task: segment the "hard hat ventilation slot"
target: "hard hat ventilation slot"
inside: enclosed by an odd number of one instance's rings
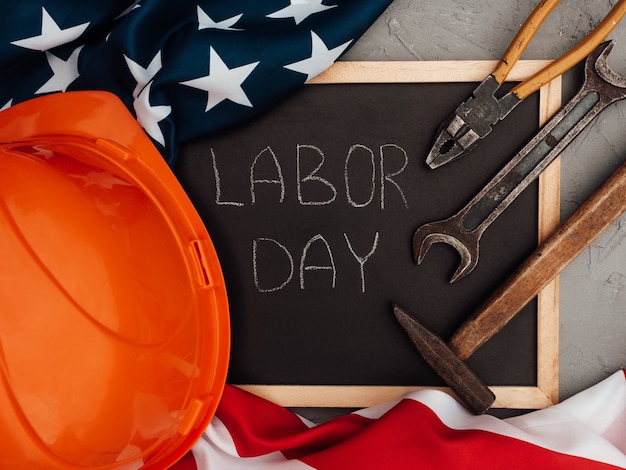
[[[205,258],[203,255],[204,250],[203,250],[199,239],[192,242],[192,251],[195,256],[196,263],[197,269],[198,267],[199,279],[202,287],[207,287],[211,284],[208,271],[206,267],[204,262]]]

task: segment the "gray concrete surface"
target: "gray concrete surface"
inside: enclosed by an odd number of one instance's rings
[[[596,383],[626,365],[626,215],[622,217],[560,275],[560,391],[562,400]],[[509,1],[474,0],[395,0],[379,19],[341,60],[498,60],[519,28],[537,3],[531,0]],[[621,102],[606,110],[563,154],[561,184],[561,215],[566,218],[626,156],[626,102]],[[523,59],[556,59],[587,35],[617,1],[566,0],[560,3],[545,22],[523,55]],[[608,61],[612,69],[626,77],[626,20],[622,20],[611,35],[617,43]]]

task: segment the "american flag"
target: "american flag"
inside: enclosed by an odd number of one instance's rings
[[[413,392],[395,401],[335,418],[322,424],[314,424],[285,409],[228,385],[216,415],[201,439],[187,455],[174,466],[174,470],[242,469],[380,469],[384,468],[434,470],[478,469],[482,470],[519,469],[606,470],[626,467],[626,374],[619,370],[598,384],[554,406],[512,418],[501,419],[488,415],[475,416],[443,392],[435,390]]]
[[[193,0],[110,0],[103,2],[68,0],[1,2],[0,18],[0,109],[34,97],[50,93],[78,90],[107,90],[121,98],[169,163],[173,163],[179,143],[247,120],[263,111],[336,61],[373,22],[392,0]]]
[[[171,165],[180,142],[238,124],[261,113],[337,60],[388,6],[392,0],[109,0],[100,2],[57,0],[53,1],[3,1],[0,8],[0,110],[44,94],[78,90],[103,90],[113,92],[121,99]],[[492,416],[472,416],[450,396],[435,390],[418,391],[393,402],[363,410],[316,425],[283,408],[227,384],[217,412],[201,440],[173,468],[177,470],[202,470],[210,468],[420,468],[441,470],[463,468],[536,468],[591,469],[626,468],[626,375],[621,370],[598,385],[558,405],[523,416],[501,420]]]

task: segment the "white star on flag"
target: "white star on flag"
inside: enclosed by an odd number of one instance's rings
[[[165,146],[165,139],[158,123],[171,114],[171,106],[163,105],[151,106],[149,98],[152,82],[149,82],[143,89],[133,103],[133,105],[138,121],[143,128],[152,138],[163,146]]]
[[[161,51],[158,51],[157,53],[146,68],[144,68],[140,65],[124,55],[124,57],[130,72],[137,83],[131,96],[136,99],[145,86],[149,83],[162,68]]]
[[[81,36],[90,24],[89,22],[64,29],[61,29],[49,14],[43,6],[42,9],[42,23],[40,35],[14,41],[11,44],[24,48],[41,51],[46,51],[60,45],[71,42]]]
[[[49,52],[45,52],[48,63],[53,73],[52,77],[34,93],[39,94],[62,91],[63,93],[72,82],[79,77],[78,64],[79,54],[84,46],[80,46],[72,52],[69,58],[65,61]]]
[[[325,44],[318,35],[311,31],[312,52],[309,58],[283,66],[284,68],[305,74],[309,80],[317,75],[334,63],[337,59],[346,49],[352,41],[349,41],[332,49],[328,49]]]
[[[137,8],[141,8],[140,1],[142,0],[134,0],[133,4],[131,5],[119,15],[113,19],[117,20],[127,15],[132,11]]]
[[[211,18],[206,13],[200,6],[197,6],[198,26],[198,30],[207,29],[216,29],[228,31],[244,31],[241,29],[233,28],[233,25],[244,15],[241,14],[228,18],[218,22],[215,21]]]
[[[270,18],[293,18],[297,26],[309,16],[322,11],[336,7],[338,5],[322,5],[322,0],[290,0],[290,5],[266,16]]]
[[[235,103],[246,106],[252,107],[252,104],[241,86],[246,79],[260,62],[256,62],[229,69],[228,67],[214,49],[210,46],[209,69],[209,75],[181,82],[180,84],[206,91],[208,94],[205,113],[226,99]]]

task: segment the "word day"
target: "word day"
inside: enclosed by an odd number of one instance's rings
[[[301,290],[306,289],[306,277],[308,271],[324,271],[328,273],[328,287],[335,289],[337,281],[338,271],[335,259],[341,259],[343,263],[348,259],[353,259],[358,265],[360,277],[360,289],[361,293],[366,293],[365,265],[375,252],[379,242],[379,232],[374,233],[372,245],[368,253],[356,253],[348,236],[344,231],[343,235],[348,250],[352,257],[335,256],[329,243],[323,235],[317,233],[306,242],[296,263],[290,250],[281,242],[273,238],[264,237],[254,239],[252,243],[252,254],[253,276],[256,289],[260,292],[276,292],[286,287],[293,279],[297,268],[297,278]],[[280,257],[288,268],[279,278],[263,270],[260,265],[259,260],[263,255],[274,259],[269,265],[271,269],[282,261],[275,258]],[[317,250],[317,254],[322,254],[323,262],[319,256],[311,255],[312,250]]]
[[[396,193],[394,199],[399,201],[408,209],[407,199],[398,178],[408,165],[407,152],[398,145],[390,143],[381,145],[376,151],[362,144],[355,144],[350,147],[342,163],[340,182],[333,182],[319,174],[326,163],[326,157],[323,150],[313,144],[296,144],[295,156],[295,197],[301,206],[321,206],[335,203],[339,196],[355,209],[376,203],[384,210],[388,191]],[[248,204],[252,205],[257,202],[259,187],[263,185],[276,185],[277,203],[283,203],[288,195],[283,166],[271,146],[267,146],[255,156],[246,172],[238,181],[231,182],[222,181],[220,166],[214,149],[210,148],[215,184],[215,204],[241,207]]]

